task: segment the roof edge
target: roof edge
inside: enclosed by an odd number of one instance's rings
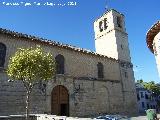
[[[158,33],[159,31],[160,33],[160,20],[158,21],[154,24],[153,24],[149,30],[147,31],[146,36],[146,42],[148,47],[153,54],[154,54],[153,46],[153,42],[154,38]]]
[[[26,34],[13,31],[1,28],[0,27],[0,32],[1,34],[5,34],[10,35],[17,38],[23,38],[28,39],[28,40],[42,43],[54,46],[57,46],[65,49],[72,50],[76,52],[80,52],[82,53],[96,56],[106,58],[110,60],[118,62],[120,60],[118,60],[114,58],[109,57],[104,55],[99,54],[90,50],[89,50],[82,48],[81,48],[67,44],[65,44],[58,42],[42,38]]]

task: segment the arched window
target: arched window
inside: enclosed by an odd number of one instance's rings
[[[55,57],[56,63],[56,73],[59,74],[64,74],[64,56],[60,54]]]
[[[104,78],[103,69],[103,65],[100,61],[97,65],[98,73],[98,78]]]
[[[1,43],[0,44],[0,67],[4,67],[5,60],[6,52],[6,48],[5,44]]]

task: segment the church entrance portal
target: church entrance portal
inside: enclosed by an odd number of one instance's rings
[[[69,116],[69,97],[68,90],[63,86],[59,85],[59,86],[54,87],[52,91],[51,102],[51,110],[52,114],[56,115],[65,116]]]

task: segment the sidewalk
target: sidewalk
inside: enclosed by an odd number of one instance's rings
[[[131,117],[131,120],[148,120],[147,117],[148,116],[140,116],[136,117]],[[158,120],[160,120],[160,114],[157,114],[157,116]]]

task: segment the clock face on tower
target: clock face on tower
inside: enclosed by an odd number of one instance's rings
[[[99,22],[99,31],[101,32],[107,29],[108,27],[108,23],[107,18],[104,18],[103,20]]]

